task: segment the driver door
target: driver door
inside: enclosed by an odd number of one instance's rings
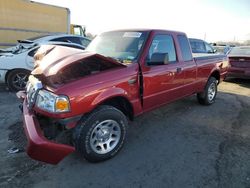
[[[174,41],[172,36],[168,34],[156,34],[153,39],[148,53],[146,63],[145,61],[145,66],[142,71],[143,73],[144,88],[143,95],[143,108],[145,112],[156,107],[167,103],[179,98],[183,95],[182,92],[179,92],[179,88],[184,85],[184,73],[180,70],[182,70],[182,64],[178,60],[175,46]],[[160,63],[155,64],[153,63],[149,63],[152,58],[157,53],[163,54],[167,54],[168,58],[168,62],[166,64]]]

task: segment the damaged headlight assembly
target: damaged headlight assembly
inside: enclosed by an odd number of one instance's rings
[[[61,95],[59,96],[52,93],[46,90],[39,90],[38,95],[37,93],[36,106],[39,108],[45,111],[54,113],[69,112],[70,110],[70,104],[69,100],[67,96],[63,96]]]

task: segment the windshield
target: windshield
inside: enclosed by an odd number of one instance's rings
[[[245,55],[250,56],[250,46],[246,47],[248,46],[244,47],[236,47],[232,48],[232,49],[229,54],[232,55]]]
[[[95,38],[89,45],[86,49],[87,51],[91,51],[100,54],[104,56],[113,58],[118,60],[122,62],[131,62],[137,59],[146,38],[146,32],[119,31],[116,31],[112,32],[107,32],[100,35]]]

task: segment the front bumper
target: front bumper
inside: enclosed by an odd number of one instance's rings
[[[33,113],[29,111],[27,107],[27,103],[26,99],[24,99],[23,106],[22,111],[23,109],[23,123],[26,136],[28,140],[28,144],[27,149],[26,151],[29,156],[34,159],[37,160],[52,164],[56,164],[58,163],[65,157],[76,150],[72,146],[61,144],[56,143],[45,138],[41,129],[38,121],[36,117]]]

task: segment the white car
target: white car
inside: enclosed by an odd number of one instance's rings
[[[73,35],[60,34],[56,35],[50,35],[33,38],[26,40],[18,41],[18,44],[14,47],[9,48],[0,50],[0,83],[6,83],[10,90],[14,91],[23,90],[25,87],[30,73],[34,67],[34,61],[33,57],[36,52],[40,47],[42,45],[59,45],[71,47],[80,49],[84,50],[90,42],[90,39],[81,36]]]

